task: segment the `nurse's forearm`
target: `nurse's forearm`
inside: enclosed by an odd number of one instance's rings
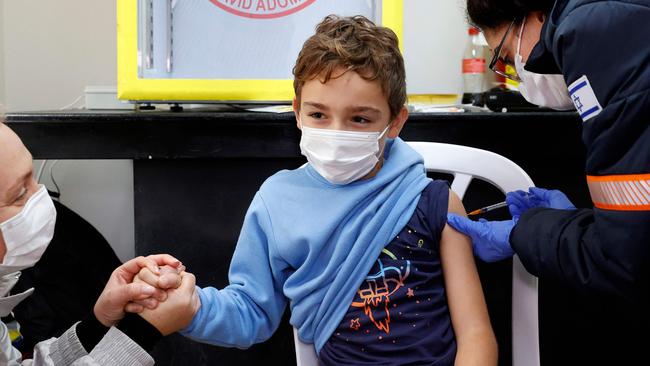
[[[585,209],[577,210],[532,209],[521,216],[510,237],[510,242],[527,270],[536,276],[570,284],[579,290],[595,290],[602,293],[615,294],[634,302],[642,301],[647,295],[648,277],[647,264],[650,259],[650,247],[647,239],[650,235],[650,212],[623,212]]]

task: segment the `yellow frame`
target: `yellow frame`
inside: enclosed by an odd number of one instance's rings
[[[123,100],[140,101],[291,101],[294,96],[292,79],[267,79],[263,80],[247,79],[230,80],[226,79],[144,79],[138,78],[137,51],[138,38],[137,31],[138,16],[137,11],[137,0],[117,0],[117,44],[118,98]],[[392,28],[399,38],[402,51],[403,7],[403,0],[382,0],[382,25]]]

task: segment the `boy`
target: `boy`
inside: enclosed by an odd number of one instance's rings
[[[396,36],[390,29],[376,26],[364,17],[343,18],[328,16],[305,43],[294,68],[295,110],[298,127],[302,131],[301,150],[310,163],[303,168],[276,173],[263,184],[249,208],[230,267],[230,285],[221,290],[209,287],[199,290],[200,305],[183,334],[197,341],[224,346],[244,348],[269,338],[276,329],[287,304],[291,306],[291,324],[298,329],[301,340],[314,344],[322,364],[356,364],[367,363],[398,364],[496,364],[496,347],[473,258],[469,240],[446,225],[447,210],[464,215],[462,204],[443,181],[433,182],[425,176],[421,157],[397,136],[407,118],[405,72]]]

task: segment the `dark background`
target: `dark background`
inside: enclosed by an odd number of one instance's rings
[[[17,131],[36,159],[134,159],[136,254],[167,252],[179,258],[197,277],[198,285],[221,288],[227,284],[227,271],[246,210],[255,192],[263,181],[278,170],[298,167],[305,162],[298,149],[299,134],[292,114],[273,114],[206,112],[60,112],[18,113],[7,115],[9,126]],[[577,207],[591,207],[583,171],[585,154],[581,139],[581,120],[573,113],[468,113],[464,114],[413,114],[400,136],[407,141],[429,141],[459,144],[490,150],[513,160],[529,174],[537,186],[563,190]],[[648,345],[648,318],[643,309],[636,309],[615,299],[584,294],[563,284],[539,279],[541,361],[543,365],[621,365],[642,363],[647,357],[642,348]],[[271,340],[244,351],[199,344],[176,335],[165,338],[153,352],[157,365],[199,365],[204,364],[245,365],[262,363],[295,364],[291,329],[285,313],[285,320]],[[499,343],[500,365],[511,365],[510,324],[511,260],[492,264],[478,263],[492,322]],[[485,182],[473,181],[464,200],[467,211],[504,200],[503,194]],[[484,215],[489,219],[507,219],[507,209]]]

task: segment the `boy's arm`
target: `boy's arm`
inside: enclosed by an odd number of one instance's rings
[[[290,273],[288,266],[277,253],[270,217],[262,198],[258,192],[249,207],[230,266],[229,275],[230,285],[220,290],[210,287],[197,290],[200,301],[200,307],[188,327],[180,333],[200,342],[229,347],[246,348],[270,338],[278,326],[287,303],[282,289],[286,278]]]
[[[492,330],[479,278],[474,260],[470,238],[454,230],[450,225],[445,225],[441,237],[440,250],[448,304],[457,343],[457,352],[455,365],[497,365],[497,346],[495,337]],[[466,216],[465,210],[461,201],[454,192],[450,190],[448,212]]]

